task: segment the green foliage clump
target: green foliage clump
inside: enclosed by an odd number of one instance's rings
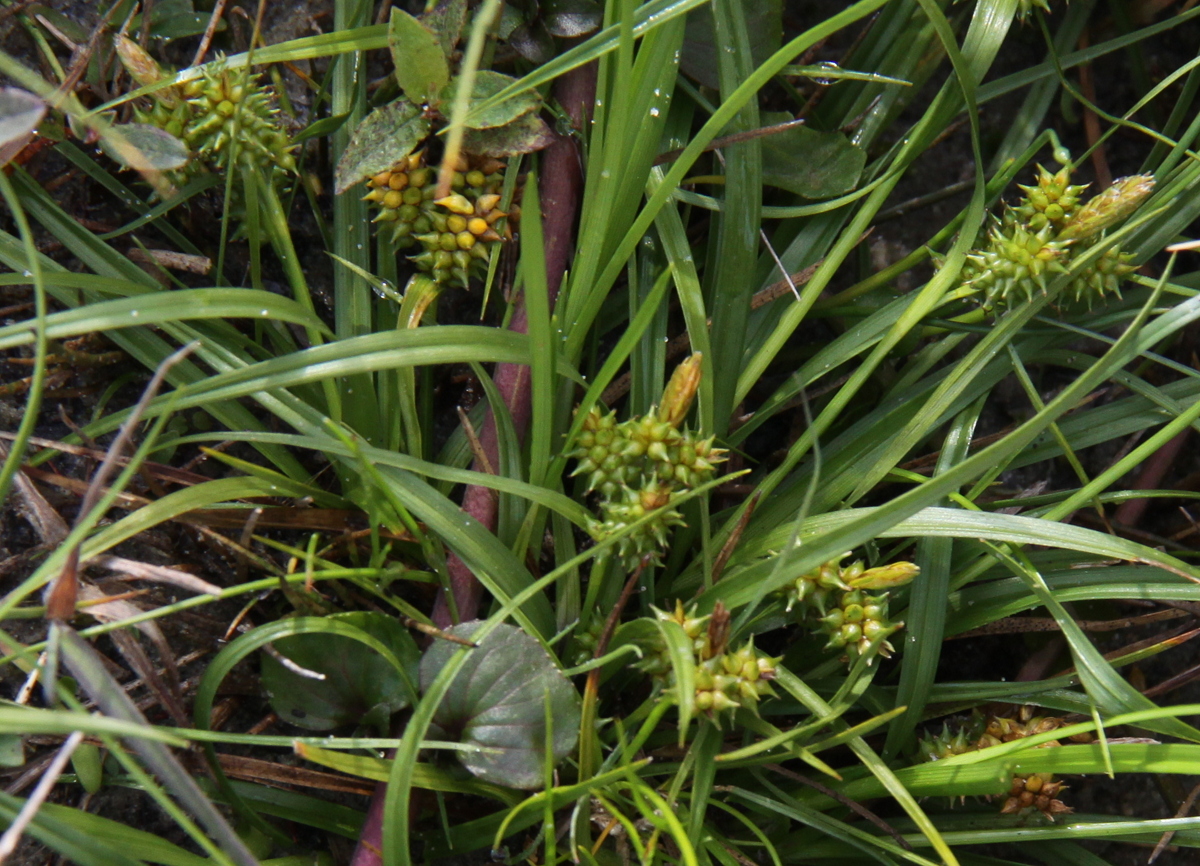
[[[1144,174],[1116,180],[1108,189],[1081,205],[1079,197],[1086,187],[1069,183],[1070,172],[1067,166],[1052,174],[1039,165],[1036,185],[1020,186],[1026,195],[1015,205],[1006,205],[1002,217],[994,218],[985,245],[970,254],[962,273],[965,284],[983,294],[985,307],[1011,305],[1021,298],[1032,299],[1034,291],[1048,292],[1048,281],[1056,275],[1071,274],[1063,294],[1076,303],[1084,302],[1089,307],[1111,295],[1120,297],[1120,282],[1137,268],[1130,264],[1132,255],[1109,243],[1099,255],[1083,265],[1071,265],[1095,247],[1104,245],[1104,230],[1128,218],[1154,189],[1154,177]]]

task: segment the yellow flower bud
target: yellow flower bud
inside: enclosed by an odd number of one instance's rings
[[[852,588],[872,590],[889,589],[905,585],[913,580],[920,572],[919,567],[910,562],[902,561],[864,571],[859,575],[849,579],[848,583]]]
[[[1136,175],[1117,180],[1107,189],[1092,198],[1070,218],[1056,240],[1084,239],[1091,237],[1129,217],[1153,191],[1156,179],[1151,175]]]
[[[701,380],[702,370],[702,353],[696,352],[677,366],[664,391],[657,414],[658,418],[674,427],[678,426],[687,415]]]

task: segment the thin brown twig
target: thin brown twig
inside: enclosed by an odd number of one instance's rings
[[[628,578],[624,586],[616,604],[610,613],[598,638],[592,659],[602,658],[619,622],[621,615],[645,569],[651,560],[651,554],[646,554]],[[596,667],[589,671],[585,686],[585,694],[593,694],[598,692],[601,667]]]
[[[0,8],[0,22],[12,15],[19,13],[29,6],[40,0],[17,0],[11,6]]]
[[[779,133],[804,124],[804,119],[796,119],[790,121],[732,134],[712,140],[700,153],[705,153],[738,143]],[[677,148],[660,154],[655,160],[653,164],[655,166],[674,161],[680,157],[686,148]]]
[[[461,406],[456,406],[457,413],[474,457],[482,466],[487,475],[497,475],[495,468],[492,464],[486,451],[483,447],[478,435],[467,414]]]
[[[443,640],[470,648],[478,648],[478,644],[468,639],[451,634],[432,625],[407,617],[401,617],[401,623],[406,626],[436,639]]]
[[[228,0],[217,0],[212,12],[198,48],[191,64],[193,67],[201,64],[211,44],[220,20],[223,15]]]
[[[75,526],[80,526],[103,496],[109,479],[118,466],[118,457],[127,447],[149,403],[157,393],[168,372],[199,347],[199,342],[193,342],[176,351],[160,364],[131,413],[122,425],[91,480],[82,500],[75,522]],[[80,544],[76,543],[69,552],[63,567],[50,589],[46,601],[48,619],[64,622],[74,616],[78,587],[78,575]]]
[[[1197,664],[1153,686],[1142,691],[1143,695],[1152,699],[1175,690],[1193,681],[1200,678],[1200,664]]]
[[[988,625],[957,634],[947,636],[946,640],[962,639],[987,635],[1033,633],[1038,632],[1056,632],[1060,630],[1057,621],[1049,617],[1008,617]],[[1113,631],[1142,625],[1163,620],[1175,619],[1191,615],[1184,610],[1170,609],[1137,616],[1108,620],[1077,620],[1076,624],[1084,631],[1097,632]]]
[[[719,579],[728,561],[736,547],[760,499],[761,492],[755,493],[740,517],[733,531],[723,546],[713,566],[711,583],[715,584]]]
[[[765,768],[812,788],[822,794],[831,798],[855,812],[892,837],[904,850],[913,851],[912,847],[899,832],[860,803],[810,778],[783,767],[778,764],[765,764]]]
[[[1186,817],[1200,795],[1200,784],[1196,784],[1173,817],[1177,819]],[[1176,831],[1171,830],[1164,833],[1156,845],[1147,861],[1148,864],[1153,864],[1170,842]]]

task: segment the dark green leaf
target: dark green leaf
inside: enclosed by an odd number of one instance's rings
[[[688,14],[680,67],[682,71],[704,85],[715,89],[719,88],[717,52],[729,44],[726,40],[716,40],[713,14],[710,6],[706,4]],[[744,10],[746,27],[750,42],[753,66],[759,66],[780,48],[782,33],[782,0],[760,0],[760,2],[746,4]]]
[[[443,0],[433,11],[422,17],[421,21],[436,34],[444,53],[449,57],[461,39],[466,20],[467,5],[465,0]]]
[[[501,126],[509,123],[540,108],[542,101],[540,95],[534,91],[528,91],[513,96],[477,114],[472,114],[469,126],[475,129],[483,129]],[[469,104],[469,111],[516,81],[512,77],[489,70],[480,70],[476,75]],[[442,104],[451,104],[455,97],[458,83],[456,79],[445,87],[441,96]]]
[[[154,37],[169,40],[204,34],[212,15],[207,12],[195,12],[192,0],[156,0],[150,13],[151,31]],[[134,19],[129,28],[131,32],[140,32],[140,17]],[[223,32],[226,28],[226,23],[223,18],[217,21],[216,32]]]
[[[763,183],[790,191],[808,199],[826,199],[855,190],[866,161],[866,152],[855,146],[840,132],[820,132],[800,126],[762,137]],[[775,123],[791,120],[791,115],[784,113],[778,115],[763,113],[763,123]]]
[[[603,11],[601,5],[593,0],[544,0],[541,7],[542,17],[550,33],[556,36],[570,38],[586,35],[598,29],[602,25]]]
[[[419,109],[406,99],[400,98],[374,111],[361,122],[355,131],[335,170],[335,194],[340,194],[357,182],[390,168],[398,161],[411,153],[429,134],[430,124]]]
[[[555,56],[555,44],[554,37],[546,27],[543,21],[539,20],[527,24],[522,23],[511,31],[507,39],[508,45],[525,59],[535,64],[542,64],[547,62]]]
[[[46,103],[34,94],[17,88],[5,87],[0,90],[0,148],[23,139],[34,131],[46,112]]]
[[[445,53],[437,35],[417,19],[400,9],[392,8],[388,36],[389,47],[395,68],[395,75],[398,83],[410,101],[418,105],[435,103],[438,95],[450,79],[449,69]]]
[[[508,40],[511,34],[519,27],[525,25],[528,15],[514,3],[504,3],[498,21],[495,27],[495,35],[502,40]]]
[[[549,126],[536,114],[529,114],[506,125],[489,129],[467,130],[464,136],[463,147],[467,152],[482,156],[489,156],[498,158],[533,152],[544,148],[554,141],[554,135]]]
[[[292,138],[292,143],[297,144],[306,140],[331,134],[341,128],[349,117],[351,113],[347,112],[342,114],[322,118],[311,123]]]
[[[515,788],[532,789],[543,785],[546,747],[546,701],[554,724],[552,750],[554,763],[561,761],[576,745],[581,714],[579,695],[538,641],[514,626],[503,624],[494,629],[469,656],[435,714],[430,735],[481,747],[481,751],[459,753],[459,758],[471,773],[485,780]],[[420,663],[421,690],[426,690],[449,659],[461,646],[447,641],[435,641]],[[451,627],[450,634],[469,639],[482,623],[475,621]]]
[[[399,673],[381,656],[365,644],[342,635],[308,632],[278,639],[273,645],[281,655],[303,668],[325,675],[324,681],[297,674],[267,653],[262,655],[262,681],[274,710],[281,719],[311,730],[329,730],[343,725],[360,723],[370,714],[369,721],[386,723],[391,714],[409,705],[408,693]],[[391,649],[404,666],[412,670],[414,678],[419,660],[419,651],[409,633],[393,618],[376,612],[355,612],[328,617],[367,632]]]
[[[132,123],[114,127],[100,140],[100,145],[106,154],[126,167],[141,171],[168,171],[181,168],[187,164],[190,158],[189,150],[182,140],[159,128],[148,124]]]

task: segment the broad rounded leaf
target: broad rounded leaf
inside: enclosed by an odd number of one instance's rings
[[[392,167],[401,159],[409,155],[429,134],[430,124],[419,108],[404,98],[400,98],[374,111],[361,121],[335,169],[335,194],[340,194],[356,183]]]
[[[476,74],[465,125],[474,129],[483,129],[501,126],[509,123],[540,108],[542,104],[541,96],[534,90],[519,93],[481,112],[475,112],[473,108],[515,82],[515,78],[490,70],[481,70]],[[446,106],[453,104],[458,84],[457,78],[442,91],[442,103]]]
[[[438,36],[423,23],[400,9],[392,8],[388,34],[388,42],[394,65],[397,82],[411,102],[422,105],[434,102],[450,78],[448,63]]]
[[[169,40],[198,35],[204,33],[210,22],[212,15],[208,12],[195,12],[192,0],[155,0],[151,8],[150,16],[151,30],[156,39]],[[139,33],[142,24],[141,16],[135,16],[130,23],[129,32]],[[216,22],[216,32],[224,32],[228,25],[223,18]]]
[[[349,724],[372,724],[386,729],[390,715],[410,704],[410,686],[386,659],[366,644],[339,634],[307,632],[274,640],[273,645],[280,655],[303,668],[326,676],[321,681],[295,672],[267,653],[262,654],[261,677],[273,710],[283,720],[310,730],[324,731]],[[409,673],[410,680],[415,679],[420,653],[410,634],[393,618],[377,612],[355,612],[327,618],[360,629],[390,649]]]
[[[843,194],[856,188],[866,161],[866,151],[852,144],[841,132],[821,132],[798,126],[762,138],[763,182],[810,199],[826,199]],[[779,117],[764,114],[763,123],[791,120],[791,115],[785,113]]]
[[[545,772],[547,700],[553,725],[552,758],[557,765],[576,745],[582,709],[577,691],[538,642],[519,628],[501,623],[471,652],[434,716],[431,736],[481,747],[481,751],[459,753],[459,758],[471,773],[487,781],[515,788],[532,789],[543,786]],[[449,641],[435,641],[420,663],[421,690],[426,690],[451,656],[462,647]],[[470,638],[482,623],[474,621],[452,627],[448,632],[457,637]]]
[[[594,0],[544,0],[541,7],[542,17],[551,33],[556,36],[571,38],[588,34],[598,29],[603,21],[603,8]]]
[[[509,46],[525,59],[532,63],[539,64],[547,63],[554,58],[556,51],[555,39],[542,21],[539,19],[528,24],[522,23],[511,31],[506,40]]]
[[[680,65],[681,70],[702,84],[715,89],[719,87],[718,74],[718,52],[728,44],[724,41],[719,44],[716,38],[713,13],[710,5],[706,4],[688,13]],[[759,0],[759,2],[743,4],[746,30],[749,37],[753,67],[759,66],[781,47],[782,35],[782,0]]]
[[[21,141],[34,131],[46,113],[46,103],[30,92],[14,87],[0,88],[0,147]]]
[[[106,154],[126,167],[141,171],[168,171],[181,168],[188,163],[190,156],[187,146],[182,140],[159,128],[148,124],[132,123],[114,127],[101,138],[100,145]]]
[[[554,141],[554,134],[548,125],[536,114],[528,114],[507,125],[489,129],[467,130],[463,140],[463,147],[467,152],[482,156],[502,158],[524,153],[530,153],[544,148]]]

